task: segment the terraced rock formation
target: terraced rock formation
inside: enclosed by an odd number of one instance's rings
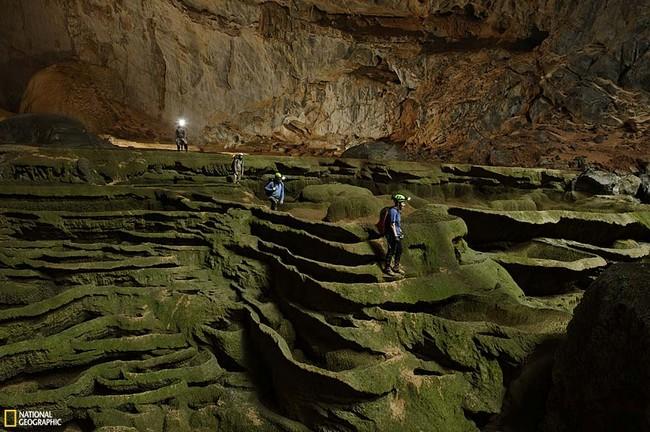
[[[518,283],[506,259],[486,250],[496,242],[514,254],[516,240],[545,244],[534,237],[559,235],[550,246],[582,249],[607,261],[648,259],[649,219],[646,205],[627,203],[630,208],[609,208],[607,240],[565,236],[564,219],[551,216],[576,203],[551,199],[562,195],[576,173],[403,163],[385,164],[353,160],[248,157],[248,176],[240,187],[227,181],[229,156],[122,150],[43,149],[5,145],[0,150],[0,406],[50,409],[73,430],[127,431],[290,430],[438,430],[443,431],[515,430],[540,424],[544,415],[543,383],[550,383],[550,360],[582,293],[574,286],[535,292]],[[416,195],[405,218],[407,278],[385,281],[378,264],[383,245],[369,227],[374,218],[353,213],[335,223],[322,221],[330,206],[355,194],[383,203],[395,189]],[[265,209],[261,180],[277,169],[288,175],[286,213]],[[540,210],[527,212],[486,210],[496,201],[539,203]],[[491,225],[495,213],[515,228],[500,231]],[[576,216],[582,223],[596,217],[592,209]],[[534,257],[529,246],[519,256]],[[492,237],[481,236],[483,222]]]

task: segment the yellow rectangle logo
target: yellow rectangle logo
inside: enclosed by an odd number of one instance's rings
[[[4,410],[4,426],[8,428],[17,426],[17,410]]]

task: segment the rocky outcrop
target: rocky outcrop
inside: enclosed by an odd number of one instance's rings
[[[89,0],[53,1],[43,4],[10,0],[0,21],[0,106],[7,109],[43,110],[79,116],[99,130],[127,136],[168,136],[177,116],[188,118],[191,138],[206,148],[236,147],[296,154],[337,154],[356,144],[383,142],[399,145],[415,156],[504,165],[566,166],[579,155],[593,163],[627,169],[648,156],[642,146],[648,135],[649,45],[647,2],[541,0],[537,2],[475,1],[338,2],[315,0],[288,2],[176,0],[101,5]]]
[[[0,120],[0,145],[13,144],[23,144],[58,147],[93,148],[113,148],[112,144],[87,131],[84,125],[78,121],[61,115],[43,114],[24,114],[10,117],[4,120]]]
[[[104,67],[74,62],[67,62],[53,65],[41,70],[33,76],[21,100],[20,112],[37,113],[54,113],[74,117],[83,123],[91,132],[116,135],[124,138],[135,137],[142,139],[150,139],[156,137],[158,132],[164,127],[156,118],[145,111],[138,111],[130,108],[126,102],[126,90],[123,83],[114,70]]]
[[[649,341],[647,309],[650,304],[647,288],[650,275],[650,264],[620,264],[609,269],[588,289],[569,326],[567,339],[558,352],[553,370],[553,384],[548,402],[549,410],[546,417],[545,430],[551,432],[586,430],[597,432],[614,430],[625,431],[644,431],[650,428],[646,413],[650,402],[647,392]]]
[[[589,169],[582,173],[575,179],[574,190],[586,192],[593,194],[614,195],[622,194],[623,195],[636,196],[641,184],[641,179],[634,175],[629,174],[620,176],[615,173]]]

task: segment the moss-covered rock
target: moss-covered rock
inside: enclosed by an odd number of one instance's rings
[[[361,218],[365,218],[373,216],[378,217],[380,210],[384,206],[381,201],[373,196],[367,196],[363,195],[355,196],[347,196],[346,195],[335,198],[328,208],[325,220],[332,222],[337,222],[343,220],[351,220]]]
[[[312,185],[304,187],[300,195],[300,199],[306,201],[319,203],[322,202],[331,202],[337,199],[351,199],[361,197],[372,197],[373,195],[370,190],[356,186],[345,184],[338,184],[333,184]]]
[[[592,211],[566,212],[572,202],[560,192],[534,191],[533,187],[555,188],[564,178],[551,172],[442,167],[426,164],[263,157],[247,157],[247,175],[239,186],[226,182],[231,158],[227,155],[116,149],[104,151],[23,149],[9,145],[0,149],[0,378],[0,405],[25,409],[48,409],[76,429],[176,431],[241,430],[425,430],[468,431],[500,428],[515,415],[501,416],[509,406],[525,406],[537,384],[522,371],[539,350],[550,352],[563,333],[581,292],[543,297],[526,296],[511,274],[488,254],[472,249],[475,245],[534,264],[539,258],[570,266],[584,257],[603,256],[610,261],[643,259],[648,220],[640,207],[620,216],[618,207],[607,208],[607,219]],[[403,213],[405,279],[385,278],[380,266],[385,246],[370,226],[382,205],[388,205],[394,192],[417,195]],[[607,227],[608,244],[554,239],[554,255],[531,247],[518,248],[510,242],[540,229],[555,233],[596,233],[599,226]],[[288,202],[278,212],[267,209],[261,187],[276,169],[287,175]],[[495,243],[476,242],[476,221],[494,217],[482,234]],[[349,223],[320,221],[329,207],[332,219],[362,218]],[[317,202],[293,200],[305,189]],[[565,210],[533,211],[531,201],[540,209],[556,206]],[[527,207],[528,211],[503,210]]]
[[[575,316],[568,328],[567,338],[558,352],[553,369],[553,384],[548,402],[549,410],[546,416],[545,431],[561,431],[588,430],[597,432],[614,430],[629,431],[647,430],[649,426],[646,414],[649,402],[647,393],[649,356],[648,339],[648,310],[650,299],[647,288],[650,275],[650,264],[618,264],[607,270],[597,281],[592,284],[575,312]]]

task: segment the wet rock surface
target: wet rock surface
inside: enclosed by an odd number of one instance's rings
[[[78,429],[179,431],[212,430],[430,430],[463,431],[513,428],[522,406],[541,410],[538,384],[549,371],[548,363],[582,293],[579,282],[610,262],[647,260],[650,230],[647,206],[576,199],[568,189],[576,173],[548,170],[352,160],[246,157],[247,174],[240,186],[228,182],[230,155],[147,151],[60,149],[5,145],[0,148],[0,336],[0,405],[25,409],[49,409]],[[358,206],[340,211],[336,223],[327,222],[332,205],[364,199],[385,206],[398,190],[414,197],[404,216],[406,278],[386,280],[379,266],[384,244],[371,229],[377,215],[357,213]],[[287,176],[287,202],[280,213],[267,210],[262,186],[278,170]],[[535,272],[557,268],[558,282],[549,281],[539,291],[507,266],[516,260]]]

